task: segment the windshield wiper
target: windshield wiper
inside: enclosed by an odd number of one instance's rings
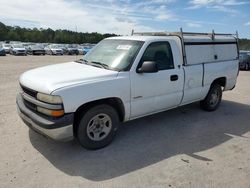
[[[78,63],[83,63],[83,62],[87,64],[88,62],[88,61],[84,59],[81,59],[74,61]]]
[[[99,62],[92,61],[87,63],[99,65],[103,68],[105,69],[109,69],[109,66],[106,64]]]
[[[80,63],[84,63],[88,65],[96,66],[97,64],[97,66],[105,69],[109,69],[109,66],[106,64],[99,62],[92,61],[88,61],[84,59],[78,59],[80,60],[76,60],[75,62]]]

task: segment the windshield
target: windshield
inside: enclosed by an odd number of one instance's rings
[[[63,47],[57,44],[53,44],[49,47],[54,48],[56,48],[59,49]]]
[[[107,65],[108,69],[122,70],[126,70],[131,64],[134,60],[141,47],[144,43],[141,41],[124,40],[108,39],[109,40],[104,40],[102,41],[88,53],[84,56],[84,60],[88,61],[89,62],[98,62]]]
[[[11,47],[11,45],[9,44],[3,44],[4,47]]]
[[[79,47],[75,44],[70,44],[66,46],[69,48],[75,48]]]
[[[36,44],[32,47],[37,48],[44,48],[43,45],[39,44]]]
[[[19,44],[16,44],[12,46],[15,48],[23,48],[23,45]]]
[[[239,58],[241,60],[247,60],[249,57],[250,56],[246,53],[240,53]]]

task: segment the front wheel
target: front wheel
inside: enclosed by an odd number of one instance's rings
[[[77,132],[77,138],[79,142],[84,148],[89,149],[99,149],[104,147],[111,143],[111,142],[114,138],[117,130],[118,129],[119,119],[117,112],[114,108],[108,105],[104,104],[102,105],[98,105],[91,108],[85,113],[83,114],[81,119],[79,122]]]
[[[222,94],[222,90],[220,85],[216,84],[212,84],[210,89],[205,99],[204,100],[200,102],[200,105],[202,109],[208,111],[212,111],[216,110],[219,106],[221,102]]]

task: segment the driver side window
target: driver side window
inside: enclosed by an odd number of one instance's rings
[[[155,61],[157,65],[159,71],[161,70],[174,69],[174,65],[172,53],[170,44],[167,42],[154,42],[149,45],[145,51],[141,59],[139,66],[141,66],[144,61]]]

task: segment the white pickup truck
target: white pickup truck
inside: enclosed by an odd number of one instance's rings
[[[17,96],[17,104],[19,115],[30,128],[40,133],[56,140],[69,140],[75,137],[83,147],[90,149],[97,149],[108,145],[113,139],[120,123],[198,101],[199,101],[203,110],[212,111],[217,109],[221,101],[222,91],[231,90],[235,87],[238,74],[239,60],[237,37],[228,34],[202,33],[135,33],[134,35],[108,38],[102,41],[95,47],[82,59],[77,61],[47,66],[28,71],[21,75],[20,80],[21,91]]]

